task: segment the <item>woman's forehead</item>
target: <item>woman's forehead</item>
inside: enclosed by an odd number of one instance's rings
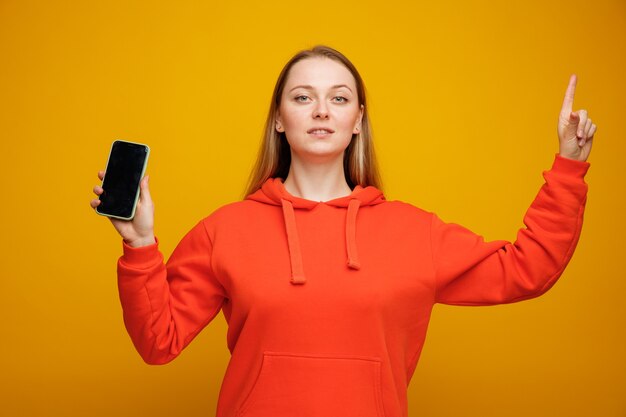
[[[322,57],[316,57],[312,58],[307,58],[298,62],[292,66],[285,84],[285,92],[299,85],[307,86],[316,89],[329,89],[341,85],[347,85],[354,92],[356,88],[356,83],[354,78],[350,71],[341,63],[333,59]]]

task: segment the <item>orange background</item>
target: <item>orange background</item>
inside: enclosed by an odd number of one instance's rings
[[[368,89],[376,143],[387,198],[405,200],[492,239],[512,239],[557,150],[556,121],[570,73],[579,77],[574,109],[586,108],[598,127],[587,180],[590,190],[584,227],[578,249],[560,281],[544,297],[512,305],[479,308],[436,306],[423,354],[408,391],[410,416],[626,416],[625,294],[626,278],[623,267],[626,201],[624,104],[626,47],[626,3],[622,1],[444,1],[418,2],[380,1],[310,2],[111,1],[105,2],[1,0],[0,5],[0,120],[2,144],[0,155],[2,275],[0,313],[3,318],[0,404],[4,416],[203,416],[214,415],[219,386],[228,361],[225,321],[221,313],[174,363],[160,367],[144,365],[123,328],[116,284],[116,260],[121,254],[121,240],[107,220],[95,214],[89,206],[97,170],[103,169],[112,140],[123,139],[148,143],[152,150],[148,168],[156,211],[156,232],[166,257],[195,222],[219,206],[240,198],[258,148],[274,82],[286,60],[299,50],[322,42],[343,51],[361,71]]]

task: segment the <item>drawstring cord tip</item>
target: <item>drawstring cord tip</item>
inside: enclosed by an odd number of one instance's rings
[[[302,275],[303,276],[292,276],[290,282],[293,284],[303,284],[306,282],[306,278]]]
[[[349,260],[347,264],[349,265],[347,266],[353,269],[358,270],[359,270],[361,266],[360,262],[352,260]]]

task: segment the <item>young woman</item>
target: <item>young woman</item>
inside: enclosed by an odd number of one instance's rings
[[[463,305],[486,305],[515,302],[541,295],[556,282],[572,255],[580,233],[587,188],[584,177],[596,127],[584,110],[572,111],[576,78],[571,76],[558,122],[559,150],[540,190],[524,218],[526,228],[520,229],[516,242],[488,241],[457,224],[443,222],[436,215],[400,201],[387,201],[382,194],[373,149],[363,82],[354,66],[340,52],[321,46],[295,54],[280,74],[273,94],[264,139],[245,199],[222,206],[200,221],[182,239],[165,265],[153,228],[153,206],[146,176],[142,181],[139,205],[133,221],[110,220],[123,238],[123,254],[118,263],[118,280],[125,325],[139,353],[148,364],[162,364],[173,360],[222,309],[228,324],[227,344],[232,354],[221,388],[217,408],[217,417],[317,416],[407,417],[407,387],[421,352],[432,307],[436,303]],[[94,193],[100,195],[103,188],[95,186]]]

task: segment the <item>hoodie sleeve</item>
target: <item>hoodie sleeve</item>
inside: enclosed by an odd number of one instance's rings
[[[515,302],[536,297],[544,293],[554,285],[572,256],[580,235],[587,192],[587,185],[584,178],[590,163],[565,158],[556,154],[552,169],[542,172],[545,181],[524,217],[523,222],[526,227],[519,230],[514,244],[504,240],[485,242],[482,237],[457,224],[445,223],[433,214],[431,226],[431,238],[436,290],[435,302],[456,305],[489,305]]]
[[[211,268],[211,256],[213,247],[203,221],[199,223],[187,233],[174,250],[166,264],[157,243],[135,249],[123,242],[123,256],[119,258],[117,267],[118,275],[118,286],[125,326],[137,350],[147,364],[164,364],[174,359],[191,341],[218,313],[226,296],[225,290],[215,277]]]

